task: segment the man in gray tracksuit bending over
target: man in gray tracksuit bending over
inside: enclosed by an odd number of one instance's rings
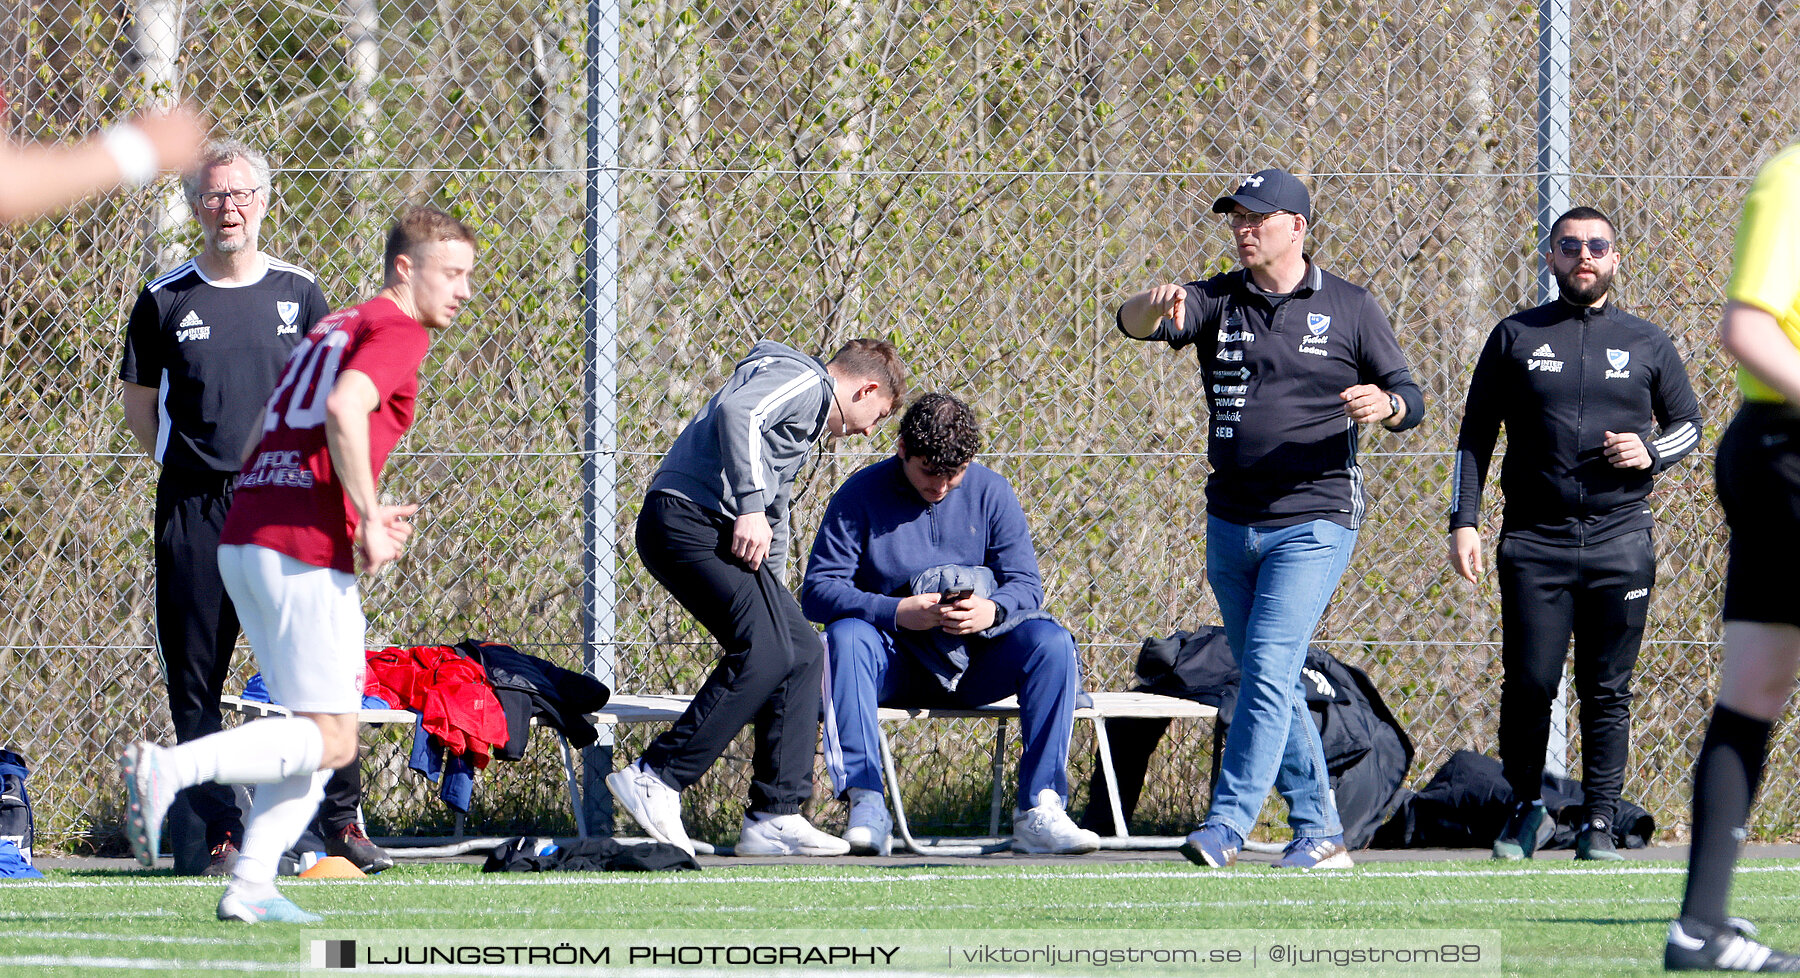
[[[723,655],[685,713],[634,764],[607,777],[607,788],[652,838],[694,851],[681,820],[679,793],[707,771],[744,726],[755,723],[751,789],[737,855],[841,855],[849,850],[842,840],[816,830],[799,811],[812,792],[814,751],[819,738],[823,645],[784,582],[791,486],[814,446],[826,436],[866,434],[891,413],[904,390],[904,368],[891,344],[880,340],[852,339],[826,363],[774,341],[760,341],[668,451],[649,488],[636,528],[637,549],[648,570],[721,644]]]

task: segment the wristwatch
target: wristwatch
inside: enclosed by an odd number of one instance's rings
[[[1398,395],[1390,391],[1387,395],[1390,407],[1390,412],[1388,418],[1392,418],[1400,413],[1402,409],[1402,402]]]

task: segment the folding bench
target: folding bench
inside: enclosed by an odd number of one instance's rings
[[[1141,692],[1099,692],[1085,694],[1092,704],[1078,707],[1074,717],[1091,723],[1111,811],[1121,839],[1128,837],[1104,721],[1109,718],[1215,718],[1215,707],[1182,699]],[[989,705],[972,708],[879,708],[878,719],[881,723],[948,718],[983,718],[998,721],[990,759],[991,784],[989,835],[998,836],[1005,807],[1006,748],[1008,743],[1008,721],[1020,715],[1015,698],[1009,698]],[[632,724],[648,722],[672,722],[686,710],[690,696],[673,694],[644,696],[615,695],[603,710],[589,718],[598,723]],[[879,745],[895,818],[895,827],[906,849],[923,854],[933,848],[914,839],[904,809],[903,786],[885,729],[879,731]],[[577,810],[577,825],[581,827],[573,767],[565,744],[572,804]]]
[[[1092,704],[1078,707],[1074,716],[1091,724],[1118,840],[1128,837],[1104,721],[1110,718],[1215,718],[1215,707],[1182,699],[1141,692],[1098,692],[1085,694]],[[1005,766],[1008,721],[1020,715],[1015,698],[976,708],[880,708],[877,719],[883,723],[941,718],[983,718],[998,721],[990,761],[992,782],[989,833],[998,837],[1005,805]],[[692,697],[683,694],[617,695],[589,719],[597,725],[624,725],[673,722],[686,710]],[[905,847],[915,853],[944,849],[918,842],[913,836],[905,814],[902,783],[885,730],[881,730],[879,744],[895,817],[895,827]],[[587,837],[573,752],[562,732],[553,729],[561,749],[571,809],[579,836]],[[287,715],[285,707],[229,695],[221,698],[223,707],[251,717]],[[390,724],[414,725],[418,716],[409,710],[361,710],[358,722],[379,726]],[[456,825],[461,836],[461,814]]]
[[[1107,718],[1214,718],[1217,708],[1188,700],[1141,692],[1095,692],[1083,694],[1092,703],[1076,708],[1074,718],[1090,722],[1108,801],[1119,840],[1130,837],[1122,809],[1110,745],[1104,723]],[[990,705],[971,708],[880,708],[878,719],[883,722],[940,718],[986,718],[998,721],[990,761],[992,781],[989,834],[998,837],[1005,808],[1005,762],[1009,720],[1020,715],[1016,699],[1010,697]],[[923,844],[913,838],[904,810],[902,785],[885,730],[880,731],[879,745],[895,818],[895,829],[905,847],[913,852],[942,851],[942,847]]]
[[[588,717],[597,725],[615,725],[654,722],[672,722],[686,710],[690,697],[685,695],[654,695],[648,696],[614,695],[603,710]],[[561,752],[571,810],[580,838],[587,837],[573,750],[560,730],[548,728],[556,736]],[[252,718],[289,715],[290,711],[282,706],[264,701],[250,700],[234,695],[221,696],[221,708]],[[392,724],[411,728],[416,725],[418,714],[404,709],[363,709],[358,712],[358,722],[378,727]],[[455,833],[459,838],[463,833],[463,814],[457,813]]]
[[[286,716],[291,714],[286,707],[265,701],[246,699],[240,696],[226,694],[221,697],[221,707],[252,719],[274,716]],[[358,723],[377,727],[397,725],[411,729],[417,724],[418,714],[406,709],[363,709],[358,711]],[[561,747],[565,769],[569,774],[568,788],[571,799],[578,798],[571,748],[559,731],[555,731]],[[454,834],[459,838],[463,836],[464,813],[456,812]],[[582,837],[586,835],[585,828],[581,826],[582,815],[578,805],[573,809]]]

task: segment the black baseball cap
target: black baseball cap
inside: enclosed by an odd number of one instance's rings
[[[1234,192],[1216,200],[1211,208],[1213,213],[1229,213],[1234,202],[1258,214],[1285,211],[1298,214],[1310,222],[1310,196],[1305,186],[1298,178],[1280,168],[1268,168],[1260,171],[1245,179]]]

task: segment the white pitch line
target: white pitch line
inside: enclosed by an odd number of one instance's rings
[[[1306,907],[1324,909],[1367,909],[1393,907],[1455,906],[1460,907],[1526,905],[1548,907],[1604,905],[1673,906],[1678,898],[1674,894],[1664,897],[1612,897],[1608,896],[1555,898],[1536,897],[1404,899],[1316,899],[1288,898],[1234,900],[1116,901],[1080,905],[1085,909],[1128,910],[1221,910],[1278,907]],[[834,905],[833,910],[848,913],[959,911],[992,909],[992,904],[928,904]],[[442,907],[327,911],[327,923],[348,922],[365,918],[389,919],[407,916],[442,916]],[[178,916],[170,912],[139,913],[45,912],[36,914],[13,914],[8,916],[44,922],[55,920],[104,920],[151,916]],[[704,908],[701,912],[715,915],[736,913],[801,914],[817,911],[814,905],[777,907],[766,905]],[[552,919],[562,915],[591,916],[591,911],[510,908],[480,908],[481,914],[493,916],[531,916]],[[621,918],[667,914],[667,907],[612,907],[608,913]],[[195,943],[211,942],[209,938],[184,938]],[[116,935],[121,940],[135,939],[128,935]],[[235,943],[230,939],[219,939],[219,943]]]
[[[83,932],[17,931],[8,930],[5,936],[10,939],[71,940],[133,942],[178,945],[196,945],[241,946],[244,940],[240,937],[229,938],[168,936]]]
[[[291,972],[310,968],[310,964],[213,960],[185,961],[136,958],[68,956],[0,956],[0,967],[77,967],[132,971],[176,971],[186,973],[201,971],[253,972]]]
[[[215,919],[210,911],[197,911],[190,915],[167,910],[147,911],[46,911],[37,912],[14,912],[0,913],[0,920],[15,920],[42,923],[79,920],[98,921],[146,918],[162,918]],[[403,907],[375,910],[340,910],[327,912],[328,920],[362,917],[388,917],[412,915],[441,917],[446,911],[441,907]],[[491,908],[479,908],[482,914],[493,916],[541,916],[553,913],[536,907],[495,907]],[[591,915],[591,911],[568,911],[572,913],[578,912]]]
[[[168,961],[153,959],[68,956],[0,956],[0,967],[88,967],[120,971],[241,972],[291,972],[311,970],[310,962],[280,963],[275,962],[214,960]],[[557,968],[555,973],[573,978],[693,978],[694,969],[645,968],[633,966],[628,968]],[[540,966],[502,966],[458,965],[455,974],[499,978],[542,978],[545,970]],[[815,969],[786,968],[765,970],[733,969],[735,973],[766,978],[817,978],[819,971]],[[431,972],[407,965],[359,965],[358,971],[391,974],[427,974]],[[891,970],[859,971],[858,978],[918,978],[924,971]],[[1019,973],[991,974],[957,972],[964,978],[1020,978]]]
[[[96,912],[92,911],[76,911],[58,912],[50,911],[36,912],[14,911],[0,911],[0,920],[83,919],[123,919],[175,917],[181,915],[174,911],[162,908],[145,910]]]
[[[1307,873],[1189,871],[1131,872],[998,872],[973,874],[896,872],[892,874],[769,876],[665,874],[654,876],[626,874],[600,876],[488,874],[472,879],[282,880],[282,888],[343,885],[396,887],[539,886],[693,886],[746,884],[797,885],[878,883],[1011,882],[1022,880],[1204,880],[1207,885],[1249,885],[1303,881],[1334,885],[1341,880],[1448,879],[1578,876],[1598,878],[1621,876],[1679,876],[1687,873],[1685,865],[1560,868],[1378,871],[1365,869]],[[133,887],[219,887],[216,881],[161,879],[157,880],[71,881],[37,881],[18,889]],[[1800,873],[1800,861],[1777,865],[1737,867],[1738,874]]]
[[[1590,973],[1600,973],[1626,968],[1638,968],[1655,967],[1660,965],[1660,953],[1649,953],[1642,957],[1630,958],[1617,957],[1601,958],[1584,958],[1556,956],[1530,959],[1533,965],[1543,965],[1551,967],[1567,967]]]
[[[1679,902],[1677,894],[1660,897],[1607,897],[1548,898],[1538,897],[1405,899],[1383,900],[1334,899],[1318,900],[1292,898],[1232,900],[1130,901],[1079,904],[1080,909],[1111,910],[1221,910],[1285,906],[1330,909],[1448,906],[1460,907],[1529,905],[1534,906],[1636,905],[1673,907]],[[832,905],[833,912],[854,913],[992,910],[992,904],[930,904]],[[751,913],[768,914],[801,914],[819,911],[817,905],[789,906],[760,905],[741,907],[701,907],[690,911],[711,914]],[[327,913],[331,920],[352,917],[383,917],[403,913],[442,914],[441,908],[411,910],[336,911]],[[607,914],[621,918],[666,915],[668,907],[614,907],[608,908]],[[591,916],[592,910],[578,909],[551,911],[540,908],[523,911],[480,911],[484,913],[521,913],[549,917],[565,914]],[[1045,908],[1067,907],[1074,904],[1044,903]]]

